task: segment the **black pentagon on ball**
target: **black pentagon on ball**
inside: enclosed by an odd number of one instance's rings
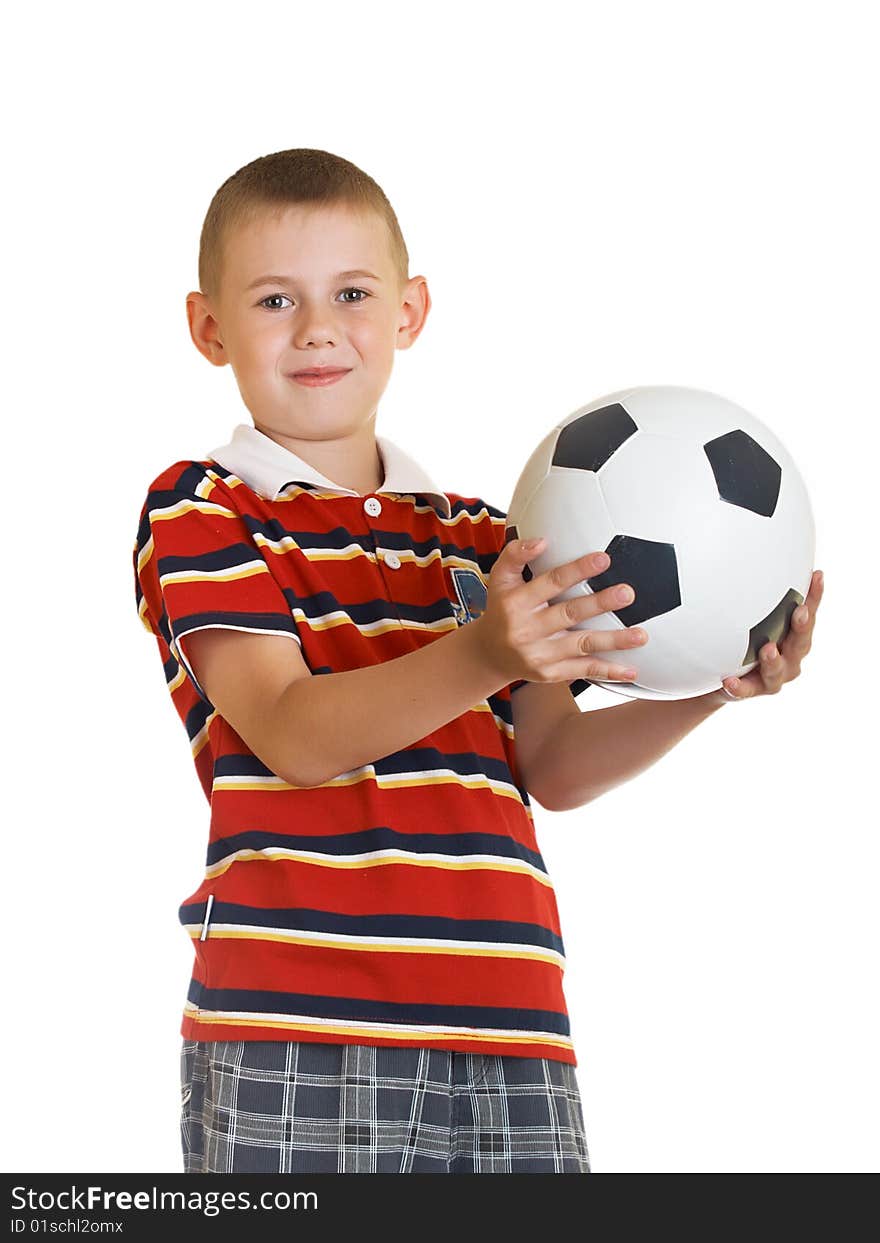
[[[605,549],[612,561],[607,570],[586,580],[594,593],[615,584],[628,583],[636,593],[633,604],[610,610],[625,626],[632,626],[669,612],[682,605],[676,555],[673,545],[625,535],[616,535]]]
[[[804,596],[790,588],[770,613],[752,627],[749,633],[749,642],[741,663],[745,665],[758,661],[761,648],[771,642],[779,646],[789,632],[793,613],[804,601]]]
[[[558,435],[551,465],[596,472],[638,428],[631,416],[618,402],[584,414],[566,425]]]
[[[706,443],[704,448],[716,480],[720,499],[765,517],[771,517],[777,505],[781,482],[781,467],[767,451],[743,430],[737,429]]]

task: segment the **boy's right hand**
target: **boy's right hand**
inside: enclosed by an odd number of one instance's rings
[[[578,621],[627,606],[635,596],[628,584],[617,583],[599,592],[550,604],[550,600],[575,584],[606,570],[611,562],[607,554],[597,551],[560,565],[525,582],[521,574],[526,562],[540,552],[546,541],[542,538],[529,547],[521,540],[510,540],[499,553],[488,579],[486,609],[471,625],[476,625],[487,662],[506,683],[519,679],[535,682],[570,682],[578,679],[631,681],[638,673],[629,665],[610,663],[592,654],[642,646],[648,639],[644,631],[636,627],[620,630],[570,630]],[[618,594],[626,588],[631,594],[622,599]]]

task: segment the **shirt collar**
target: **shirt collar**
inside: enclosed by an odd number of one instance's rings
[[[234,430],[231,441],[210,451],[208,456],[234,474],[261,496],[274,501],[290,482],[318,485],[323,490],[351,496],[359,494],[332,481],[300,457],[251,425],[239,424]],[[385,477],[377,492],[412,494],[420,493],[434,503],[447,518],[451,517],[451,502],[419,464],[387,437],[376,435],[375,439],[384,465]]]

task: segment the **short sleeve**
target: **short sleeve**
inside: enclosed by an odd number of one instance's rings
[[[496,547],[494,555],[490,557],[486,574],[490,573],[495,561],[509,539],[516,538],[513,529],[507,527],[505,512],[483,502],[493,519],[493,528],[496,534]],[[567,684],[574,698],[593,685],[587,679],[576,679]],[[510,695],[528,682],[523,679],[518,679],[510,683]],[[526,565],[522,573],[524,581],[529,581],[532,576]]]
[[[143,626],[164,643],[176,661],[181,664],[200,698],[210,704],[192,669],[181,642],[190,632],[210,628],[240,629],[257,633],[286,635],[299,642],[295,619],[285,592],[273,575],[243,516],[210,494],[216,490],[209,476],[192,491],[152,487],[143,506],[133,556],[136,604]]]

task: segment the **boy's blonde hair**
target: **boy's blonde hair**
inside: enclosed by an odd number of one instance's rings
[[[408,281],[409,255],[396,215],[382,189],[372,178],[351,162],[324,150],[297,147],[257,158],[231,175],[215,193],[202,226],[198,266],[200,291],[212,300],[219,296],[222,275],[224,243],[234,229],[251,220],[265,209],[276,210],[298,205],[330,206],[343,205],[362,211],[374,211],[385,221],[388,229],[391,253],[400,288]]]

